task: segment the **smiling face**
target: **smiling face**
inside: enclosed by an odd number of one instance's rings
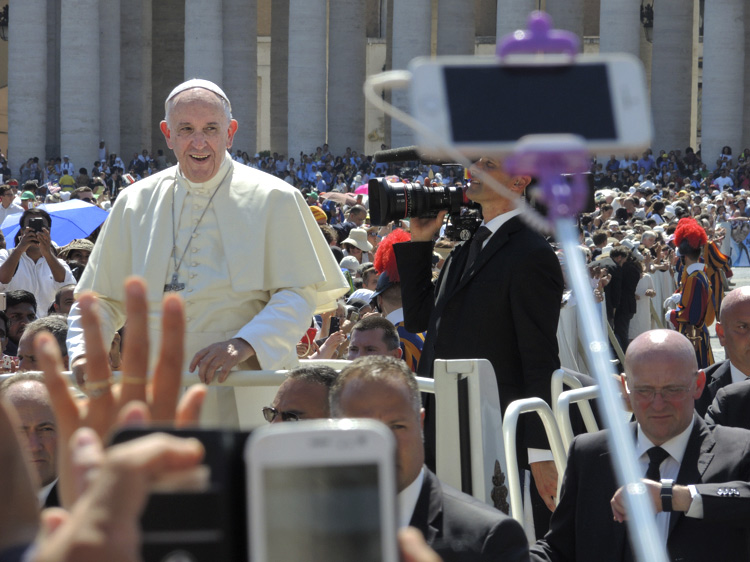
[[[179,162],[181,171],[188,180],[197,183],[206,182],[215,176],[220,167],[227,149],[231,148],[234,135],[237,129],[237,121],[228,119],[220,99],[216,94],[202,88],[194,88],[180,93],[172,101],[166,120],[161,122],[160,126],[168,145],[174,152]]]

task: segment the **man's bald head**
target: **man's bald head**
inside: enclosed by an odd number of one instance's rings
[[[750,305],[750,286],[746,286],[742,287],[739,287],[727,293],[724,298],[721,304],[720,317],[720,322],[726,322],[726,317],[732,315],[737,307],[746,306]]]
[[[750,375],[750,287],[741,287],[733,290],[726,295],[721,305],[720,320],[715,327],[720,344],[724,347],[726,356],[733,366],[746,375]]]
[[[684,366],[687,371],[692,373],[698,370],[697,360],[694,347],[686,337],[678,332],[671,330],[663,329],[644,332],[632,341],[628,347],[625,358],[625,369],[627,374],[636,369],[644,362],[653,362],[656,356]]]
[[[694,402],[701,396],[705,383],[705,374],[699,370],[695,350],[689,340],[678,332],[667,330],[652,330],[637,337],[628,347],[625,358],[626,380],[626,390],[631,408],[642,432],[653,444],[659,446],[683,432],[689,427],[694,417]]]

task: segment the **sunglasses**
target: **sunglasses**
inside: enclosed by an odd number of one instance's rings
[[[96,201],[95,199],[91,198],[83,198],[82,201],[90,203],[95,203]]]
[[[272,407],[263,407],[262,412],[265,420],[269,423],[273,423],[277,416],[281,416],[281,420],[284,422],[299,421],[299,415],[293,412],[282,412]]]

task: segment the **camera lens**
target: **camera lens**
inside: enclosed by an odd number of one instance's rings
[[[459,213],[464,200],[463,188],[446,186],[427,187],[411,183],[398,183],[390,184],[384,177],[369,180],[368,189],[371,224],[379,226],[386,225],[392,221],[415,217],[424,218],[435,217],[440,211],[445,210],[452,214]]]

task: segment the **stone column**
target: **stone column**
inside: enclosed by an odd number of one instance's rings
[[[583,41],[583,30],[584,0],[547,0],[546,7],[546,11],[552,17],[554,28],[567,30],[576,34]]]
[[[85,167],[89,168],[97,158],[100,137],[99,46],[98,35],[90,30],[99,30],[99,2],[95,0],[62,0],[61,23],[61,53],[60,98],[61,148],[63,155],[69,155],[76,168]]]
[[[537,0],[497,0],[497,18],[496,35],[498,39],[519,29],[526,29],[529,16],[533,11],[537,9]]]
[[[156,156],[161,148],[167,158],[167,162],[176,162],[172,151],[168,147],[158,125],[165,115],[164,101],[173,88],[184,80],[184,31],[185,5],[183,1],[173,2],[166,2],[158,1],[152,4],[152,27],[160,32],[152,35],[152,55],[150,79],[151,103],[150,146]]]
[[[692,66],[693,8],[692,2],[681,0],[658,0],[654,6],[654,20],[651,101],[654,124],[654,136],[652,147],[655,154],[660,150],[684,149],[690,141],[691,89]]]
[[[742,150],[744,83],[745,42],[744,35],[744,0],[711,0],[705,3],[704,14],[703,71],[702,106],[702,160],[713,170],[716,166],[716,161],[723,145],[732,147],[735,165],[737,161],[737,156]]]
[[[156,121],[152,120],[152,0],[121,0],[121,29],[128,31],[121,34],[121,68],[120,79],[121,97],[120,104],[121,120],[120,155],[126,166],[135,153],[139,153],[145,148],[151,150],[151,133],[162,116],[156,115]]]
[[[47,45],[44,39],[47,29],[47,0],[17,0],[12,2],[13,22],[9,27],[8,82],[8,133],[9,139],[8,156],[14,177],[19,177],[19,168],[30,157],[38,156],[43,163],[45,159],[47,60]]]
[[[61,11],[62,7],[60,0],[47,0],[47,8],[46,13],[47,27],[46,44],[47,49],[46,62],[46,74],[44,78],[46,82],[46,136],[45,151],[49,158],[61,156],[60,133],[60,73],[61,33],[60,24],[62,20]]]
[[[600,17],[600,52],[605,53],[625,52],[639,58],[640,50],[640,35],[641,31],[640,14],[640,6],[638,2],[617,0],[601,0]]]
[[[223,75],[223,33],[222,0],[185,0],[185,80],[193,78],[203,78],[214,82],[222,87]]]
[[[288,105],[288,155],[298,161],[300,151],[307,153],[326,142],[326,18],[327,13],[326,0],[290,0],[289,9]]]
[[[475,32],[476,36],[481,37],[496,37],[497,11],[497,0],[475,0],[474,4]]]
[[[743,134],[742,149],[750,146],[750,109],[743,112]],[[743,107],[750,108],[750,71],[744,69],[744,98]],[[750,13],[746,8],[746,13],[744,18],[745,36],[746,38],[750,37]],[[750,61],[750,40],[746,39],[744,46],[745,61]]]
[[[256,148],[257,129],[256,125],[257,95],[257,0],[224,0],[224,19],[223,88],[232,103],[233,116],[240,124],[234,139],[233,150],[240,149],[254,155]]]
[[[474,16],[475,0],[438,0],[437,7],[438,11],[437,20],[437,55],[473,55],[475,50],[475,20]]]
[[[430,56],[431,20],[431,0],[394,0],[393,5],[391,54],[392,52],[392,66],[394,70],[407,68],[408,64],[415,56]],[[412,131],[403,124],[391,119],[391,147],[397,148],[414,144],[414,136]],[[393,105],[409,113],[408,89],[403,90],[393,90],[391,98]]]
[[[348,146],[362,154],[364,147],[365,102],[362,89],[365,78],[366,56],[365,9],[364,3],[348,0],[330,0],[329,28],[330,32],[329,45],[328,98],[328,138],[329,148],[333,155],[343,154]]]
[[[288,74],[287,67],[289,60],[289,0],[274,0],[272,4],[271,27],[271,55],[270,74],[271,106],[270,139],[272,152],[286,153],[288,149]],[[299,162],[299,153],[295,154],[290,154],[286,156],[295,158],[295,162]]]
[[[110,152],[120,153],[120,94],[121,56],[120,51],[121,37],[120,0],[110,0],[100,3],[99,47],[100,51],[99,61],[100,75],[100,134]]]

